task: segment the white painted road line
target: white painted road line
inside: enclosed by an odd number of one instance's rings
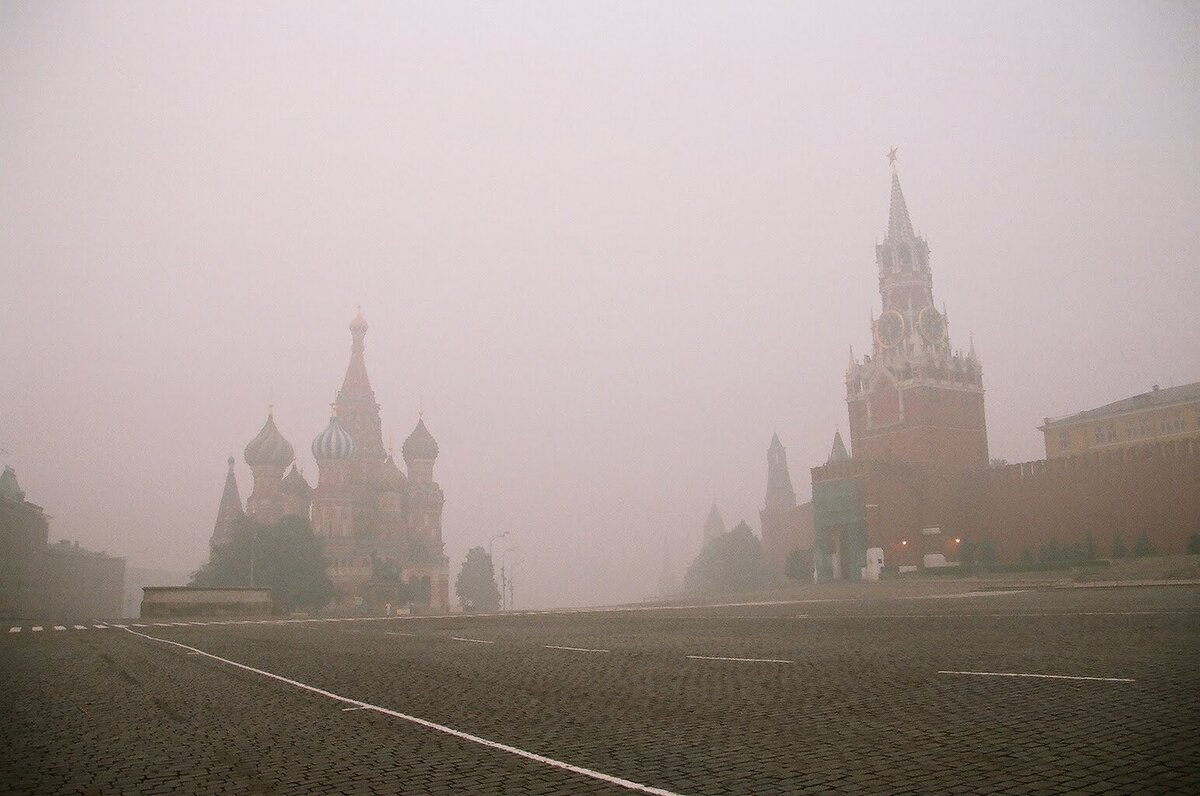
[[[87,630],[87,627],[83,625],[73,625],[73,628],[77,630]]]
[[[254,673],[351,706],[371,710],[476,744],[515,755],[519,757],[630,790],[655,796],[681,796],[671,791],[642,784],[594,770],[560,761],[509,745],[494,741],[424,719],[379,706],[346,697],[269,672],[211,654],[175,641],[158,638],[132,630],[127,628],[127,632],[142,638],[184,649],[240,669]]]
[[[386,635],[400,636],[411,637],[416,635],[414,633],[385,631]]]
[[[107,629],[107,625],[101,624],[96,624],[92,626],[96,628],[97,629]]]
[[[463,642],[477,643],[484,644],[494,644],[494,641],[475,639],[471,638],[459,637],[451,637],[451,640]]]
[[[19,627],[11,627],[9,631],[9,633],[20,633],[22,628],[18,626]]]
[[[57,631],[65,631],[67,627],[63,626],[54,626],[54,630]]]
[[[33,626],[31,629],[32,632],[40,632],[44,629],[43,628],[42,626]]]
[[[795,663],[791,660],[773,659],[741,658],[737,657],[702,656],[697,655],[687,655],[687,659],[719,661],[750,662],[777,663],[786,664]]]
[[[148,626],[144,624],[134,623],[133,624],[134,627],[141,627],[143,628]]]
[[[544,649],[549,649],[569,651],[587,652],[594,653],[608,653],[611,651],[607,649],[577,648],[568,646],[544,645]]]
[[[970,671],[959,671],[939,670],[937,674],[984,676],[1026,678],[1053,679],[1081,681],[1091,681],[1114,682],[1132,683],[1137,681],[1130,678],[1121,678],[1090,676],[1075,676],[1029,673],[994,672]]]

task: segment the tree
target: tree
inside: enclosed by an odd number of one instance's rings
[[[289,612],[298,608],[318,609],[326,606],[336,593],[326,573],[326,564],[321,543],[316,537],[308,520],[293,516],[286,516],[272,524],[263,525],[246,516],[234,520],[231,539],[212,549],[209,560],[192,577],[191,586],[247,588],[252,586],[271,589],[273,606],[276,612]]]
[[[469,550],[455,582],[455,591],[466,612],[482,611],[496,611],[500,603],[500,593],[496,583],[492,559],[481,545]]]
[[[787,578],[802,583],[813,581],[813,574],[812,557],[809,551],[797,548],[790,553],[785,561],[784,573]]]
[[[747,592],[761,588],[766,581],[761,543],[743,520],[731,531],[711,539],[704,547],[690,566],[685,577],[685,589],[692,593],[711,594]]]
[[[1114,537],[1112,548],[1112,558],[1125,558],[1128,554],[1126,546],[1122,538],[1118,536],[1119,537]]]
[[[1133,552],[1134,557],[1141,557],[1151,555],[1155,552],[1151,540],[1144,531],[1135,541]]]
[[[1194,533],[1189,536],[1187,547],[1187,552],[1190,554],[1200,554],[1200,533]]]

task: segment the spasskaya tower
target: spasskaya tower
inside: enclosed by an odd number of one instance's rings
[[[947,314],[935,307],[929,247],[924,237],[915,233],[899,181],[894,147],[888,155],[891,166],[891,192],[887,236],[875,247],[883,311],[872,322],[873,352],[859,361],[852,354],[846,380],[852,455],[856,458],[904,461],[924,469],[959,471],[987,467],[988,457],[981,365],[972,344],[966,353],[951,350]]]

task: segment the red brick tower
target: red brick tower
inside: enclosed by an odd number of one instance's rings
[[[768,571],[775,580],[782,579],[788,557],[793,551],[810,548],[812,543],[811,524],[805,522],[806,513],[803,507],[797,505],[795,492],[788,467],[785,449],[778,436],[774,434],[767,452],[767,485],[763,508],[760,513],[764,559]]]
[[[964,471],[988,466],[988,456],[981,366],[972,346],[968,353],[951,352],[946,314],[935,307],[927,241],[914,232],[897,173],[893,149],[891,159],[891,194],[887,236],[875,249],[883,313],[872,321],[873,351],[859,362],[852,355],[846,379],[852,453],[856,459],[895,460],[911,463],[925,470]]]

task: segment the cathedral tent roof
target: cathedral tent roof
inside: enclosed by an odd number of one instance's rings
[[[915,236],[909,213],[901,187],[897,171],[893,165],[891,177],[891,191],[887,239],[892,240],[913,240]]]

